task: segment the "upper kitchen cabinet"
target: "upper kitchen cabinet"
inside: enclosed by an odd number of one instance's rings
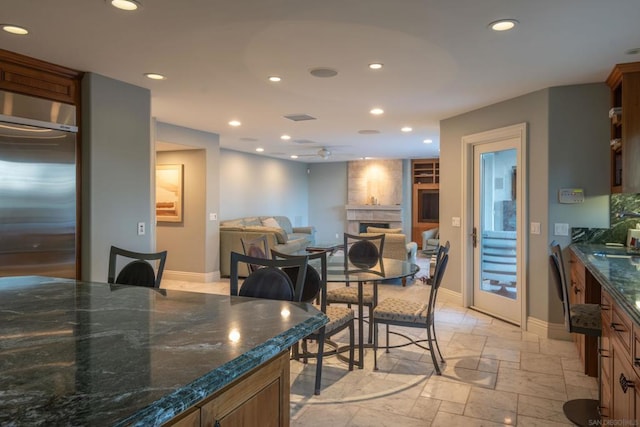
[[[616,64],[606,82],[611,89],[611,109],[609,113],[611,121],[611,193],[640,193],[640,168],[636,166],[640,164],[640,62]]]
[[[5,50],[0,49],[0,88],[9,92],[19,93],[74,105],[78,105],[80,100],[79,84],[83,73]]]

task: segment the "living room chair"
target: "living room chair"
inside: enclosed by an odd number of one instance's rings
[[[270,254],[268,241],[266,235],[262,235],[252,239],[241,238],[241,242],[244,254],[252,257],[259,258],[268,259]],[[248,264],[249,273],[253,272],[258,267],[252,264]]]
[[[354,338],[354,312],[351,308],[330,306],[327,305],[327,251],[319,251],[306,256],[313,265],[308,265],[307,278],[305,285],[305,292],[308,286],[319,291],[316,306],[329,318],[329,322],[321,328],[302,340],[302,352],[299,351],[298,346],[293,346],[293,357],[298,360],[303,359],[305,363],[309,357],[316,357],[316,373],[314,394],[320,395],[323,359],[325,356],[338,355],[339,349],[336,343],[334,350],[328,352],[324,350],[326,341],[348,327],[349,333],[349,370],[353,371],[355,345]],[[301,256],[285,254],[272,250],[273,259],[295,259]],[[317,341],[317,351],[314,353],[308,350],[307,341]],[[309,292],[305,301],[312,301],[316,296]],[[317,279],[317,289],[314,283]]]
[[[301,256],[294,259],[281,259],[277,260],[254,257],[235,252],[231,252],[231,258],[230,295],[300,302],[303,294],[308,262],[307,256]],[[245,278],[240,287],[238,272],[238,265],[244,263],[253,265],[257,268]],[[294,284],[283,268],[297,268],[298,273]]]
[[[380,261],[384,247],[385,235],[383,234],[372,236],[363,236],[344,233],[343,241],[345,253],[345,271],[349,271],[348,264],[349,262],[358,269],[365,270],[372,268]],[[327,304],[346,304],[350,309],[352,304],[358,304],[358,291],[357,287],[351,287],[348,279],[343,287],[337,288],[327,291]],[[363,306],[368,307],[368,318],[371,319],[374,308],[377,302],[377,287],[363,285],[362,300]],[[373,336],[373,332],[371,326],[369,329],[368,342],[372,344]]]
[[[159,288],[160,286],[167,255],[167,251],[163,251],[155,253],[143,253],[126,250],[112,245],[110,249],[107,283],[114,284],[134,285],[155,288]],[[121,268],[116,276],[117,267],[124,262],[129,262]],[[156,263],[155,268],[149,261]]]
[[[551,252],[550,261],[553,279],[559,297],[562,302],[565,326],[570,333],[578,333],[600,338],[602,334],[602,327],[601,308],[599,304],[570,304],[567,277],[560,245],[554,240],[550,245]],[[599,405],[599,400],[593,399],[573,399],[564,403],[563,412],[570,421],[579,426],[592,426],[595,420],[600,420]]]
[[[434,318],[438,291],[448,263],[448,245],[439,247],[438,261],[435,270],[428,301],[424,303],[397,298],[389,298],[382,301],[373,309],[374,351],[374,370],[377,370],[378,328],[380,324],[386,325],[386,353],[389,349],[402,347],[413,344],[430,352],[436,375],[442,375],[436,356],[436,349],[441,363],[445,363],[437,341]],[[389,325],[427,329],[427,339],[417,340],[398,332],[390,332]],[[389,346],[389,333],[406,338],[407,342],[397,345]]]

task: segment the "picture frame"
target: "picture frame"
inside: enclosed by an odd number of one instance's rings
[[[183,164],[163,164],[156,166],[156,218],[157,222],[162,222],[175,223],[183,221]]]

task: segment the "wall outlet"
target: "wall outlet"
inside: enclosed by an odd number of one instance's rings
[[[339,239],[340,238],[339,233],[336,233],[335,236],[336,239]]]
[[[137,227],[137,234],[140,235],[145,235],[146,231],[145,222],[138,222]]]

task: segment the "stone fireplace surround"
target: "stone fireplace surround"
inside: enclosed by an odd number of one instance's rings
[[[348,162],[348,186],[346,211],[347,227],[347,232],[351,234],[359,234],[360,224],[365,223],[385,224],[389,228],[403,228],[402,207],[402,160],[364,160]]]
[[[399,205],[346,205],[347,219],[347,233],[354,234],[359,234],[360,223],[370,223],[385,224],[390,228],[402,228],[402,207]]]

